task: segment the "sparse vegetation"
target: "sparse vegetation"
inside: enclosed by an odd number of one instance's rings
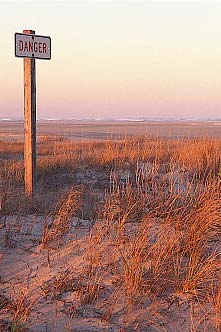
[[[23,187],[22,143],[1,142],[0,152],[2,156],[0,163],[1,203],[0,218],[1,254],[3,258],[14,251],[17,261],[12,259],[10,268],[17,273],[19,282],[14,279],[7,281],[8,274],[0,271],[0,287],[6,296],[0,295],[0,326],[6,326],[7,318],[11,323],[9,331],[23,331],[24,325],[33,327],[31,320],[34,309],[44,312],[43,307],[56,305],[56,314],[65,313],[70,331],[76,331],[77,322],[93,319],[97,331],[107,331],[112,325],[120,331],[200,331],[217,332],[221,330],[220,294],[221,178],[221,140],[209,137],[177,140],[148,137],[126,138],[122,141],[88,142],[74,142],[59,138],[52,140],[48,137],[38,143],[38,188],[34,203],[26,202]],[[27,292],[19,297],[15,304],[9,297],[9,290],[17,283],[18,290],[28,282]],[[24,276],[16,266],[20,254],[25,255]],[[33,293],[40,296],[38,302],[33,301]],[[37,219],[32,223],[28,220],[34,215]],[[62,303],[60,310],[57,303]]]
[[[64,234],[70,230],[72,226],[71,224],[71,220],[74,215],[80,207],[81,203],[80,198],[81,193],[72,187],[65,195],[64,194],[58,203],[53,221],[48,223],[47,219],[43,226],[42,245],[44,249],[49,243],[53,242],[57,242],[57,245],[59,245],[59,241]]]

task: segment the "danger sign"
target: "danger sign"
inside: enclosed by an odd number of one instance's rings
[[[45,59],[50,60],[51,58],[51,38],[47,36],[33,35],[23,34],[19,33],[15,33],[15,56],[18,57],[24,57],[41,59]]]

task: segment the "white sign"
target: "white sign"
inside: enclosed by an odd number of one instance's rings
[[[40,59],[45,59],[50,60],[51,58],[51,38],[47,36],[43,36],[28,34],[15,33],[15,56],[18,57],[24,57]]]

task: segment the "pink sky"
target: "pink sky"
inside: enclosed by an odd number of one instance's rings
[[[1,75],[0,82],[0,117],[23,117],[23,60],[14,57],[14,33],[27,29],[35,29],[36,34],[50,35],[52,39],[52,61],[37,60],[38,117],[70,117],[74,118],[99,117],[110,117],[114,118],[135,117],[221,117],[221,4],[211,1],[184,2],[178,1],[168,2],[132,1],[89,1],[85,2],[69,1],[27,2],[19,1],[13,2],[0,2],[0,20],[2,44],[0,66]]]

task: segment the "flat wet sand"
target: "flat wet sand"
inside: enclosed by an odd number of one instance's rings
[[[207,136],[212,137],[221,137],[221,122],[207,122],[179,121],[175,122],[146,121],[83,121],[71,120],[63,121],[37,121],[37,135],[39,138],[46,135],[53,136],[59,136],[76,140],[92,140],[121,139],[126,136],[141,135],[146,135],[164,137],[168,138],[197,137]],[[0,121],[0,139],[23,140],[23,121]]]

